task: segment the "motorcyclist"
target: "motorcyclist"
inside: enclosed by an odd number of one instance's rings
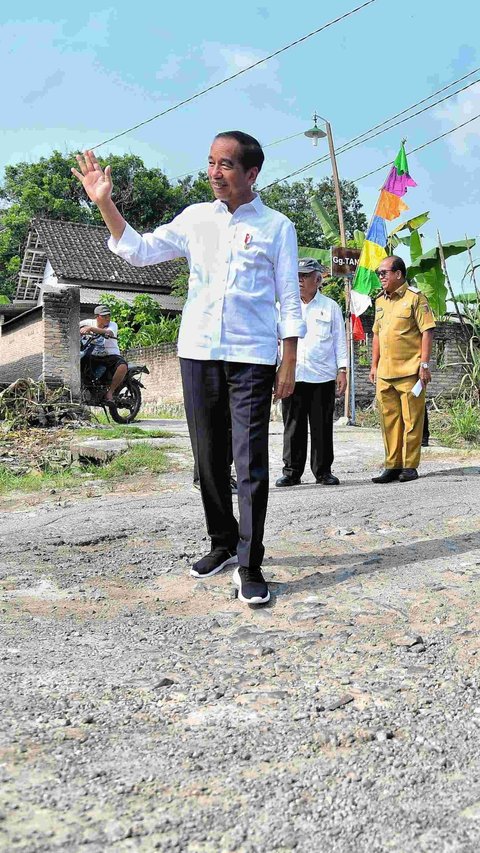
[[[101,364],[107,367],[107,375],[111,377],[110,384],[105,395],[105,402],[109,403],[113,402],[113,396],[116,390],[120,387],[126,376],[128,368],[126,360],[121,356],[117,341],[118,333],[118,325],[111,320],[110,309],[105,305],[97,305],[94,310],[94,318],[80,321],[80,335],[94,334],[102,336],[96,339],[94,348],[90,357],[93,365]]]

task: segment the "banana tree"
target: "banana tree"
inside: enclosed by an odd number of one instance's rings
[[[410,251],[411,262],[407,272],[408,279],[413,279],[420,290],[425,294],[436,317],[445,316],[448,291],[446,286],[439,246],[424,253],[419,229],[429,220],[429,213],[425,212],[398,225],[390,234],[388,240],[388,249],[391,253],[400,244],[407,245]],[[445,259],[469,250],[475,244],[475,240],[466,239],[443,244],[443,252]],[[406,235],[400,237],[402,231],[409,231]]]

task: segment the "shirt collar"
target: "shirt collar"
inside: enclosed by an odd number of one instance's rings
[[[258,194],[255,194],[254,198],[251,201],[239,206],[236,210],[235,214],[239,211],[246,209],[252,209],[259,213],[261,212],[264,206],[263,202]],[[214,209],[218,212],[225,212],[229,213],[227,206],[222,200],[216,199],[213,203]]]
[[[400,287],[391,294],[385,294],[386,298],[389,299],[398,299],[402,298],[405,294],[406,290],[408,286],[408,282],[406,280]]]

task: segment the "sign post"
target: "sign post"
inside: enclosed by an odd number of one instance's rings
[[[355,381],[354,358],[354,347],[351,308],[351,287],[360,255],[360,250],[340,246],[331,248],[331,275],[338,277],[345,277],[346,328],[347,350],[347,387],[345,395],[345,416],[351,425],[355,424]]]

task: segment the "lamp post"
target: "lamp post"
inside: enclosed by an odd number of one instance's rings
[[[339,225],[341,245],[346,248],[346,239],[340,185],[331,126],[327,120],[315,112],[313,118],[314,126],[304,133],[306,137],[311,139],[315,148],[319,139],[326,137],[328,142]],[[355,388],[354,365],[354,356],[351,311],[351,276],[346,278],[345,289],[346,317],[345,322],[347,345],[347,386],[345,396],[344,416],[349,423],[355,424]],[[318,118],[325,124],[325,131],[318,127],[317,122]]]
[[[346,248],[346,241],[343,212],[341,197],[340,185],[332,133],[331,126],[327,120],[315,112],[313,117],[314,125],[311,129],[307,130],[304,134],[307,138],[311,138],[315,148],[319,139],[327,137],[332,168],[332,173],[336,202],[341,242],[342,246]],[[325,126],[326,132],[317,126],[317,119],[321,119]]]

